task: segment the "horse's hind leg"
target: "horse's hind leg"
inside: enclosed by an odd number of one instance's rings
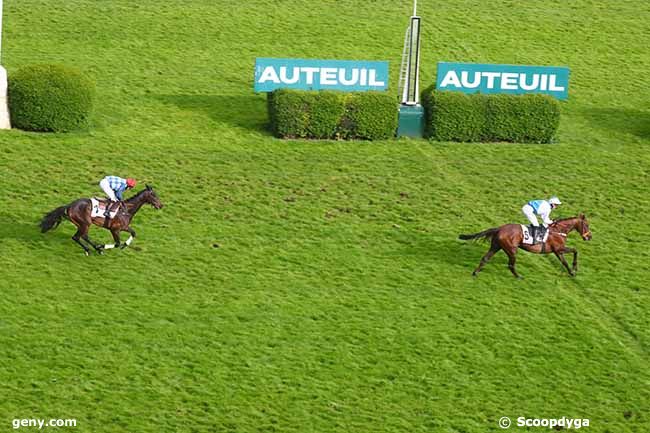
[[[487,253],[483,256],[478,266],[474,271],[472,275],[476,277],[486,263],[491,259],[493,255],[497,253],[501,248],[497,243],[493,241],[491,246]]]
[[[99,254],[103,254],[103,246],[99,244],[94,243],[89,237],[87,232],[89,231],[86,228],[86,233],[82,235],[82,239],[84,240],[94,248]]]
[[[99,254],[103,254],[103,251],[101,246],[95,243],[89,238],[88,233],[90,225],[86,224],[80,224],[78,227],[78,231],[76,235],[80,236],[83,240],[93,247]]]
[[[516,271],[515,264],[516,266],[516,253],[517,249],[515,248],[513,249],[504,249],[504,252],[508,255],[509,259],[508,267],[512,273],[516,278],[520,279],[522,278]]]
[[[80,237],[81,239],[83,231],[81,227],[82,226],[78,226],[78,230],[77,231],[72,237],[73,240],[81,246],[84,250],[86,256],[88,256],[90,250],[82,243]]]

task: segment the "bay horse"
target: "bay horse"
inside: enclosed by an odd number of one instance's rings
[[[565,246],[568,233],[574,230],[578,231],[585,241],[591,240],[592,236],[589,226],[584,214],[575,217],[560,219],[549,225],[548,237],[545,242],[532,245],[523,244],[523,234],[520,224],[508,224],[495,228],[491,228],[478,233],[469,235],[461,234],[459,240],[490,239],[491,245],[488,251],[482,258],[478,266],[473,272],[472,276],[476,276],[495,253],[502,249],[509,257],[508,267],[516,278],[521,278],[515,268],[517,248],[521,248],[532,253],[543,254],[554,253],[567,270],[570,276],[575,276],[578,266],[578,254],[576,249]],[[573,253],[573,261],[571,269],[564,257],[564,253]]]
[[[81,242],[82,239],[92,246],[99,254],[103,254],[104,250],[119,247],[124,248],[128,246],[136,235],[135,231],[130,227],[131,221],[140,208],[147,203],[160,210],[163,206],[154,190],[147,184],[146,188],[130,198],[123,201],[115,216],[107,221],[104,216],[91,217],[92,203],[89,198],[81,198],[67,205],[59,207],[48,213],[43,217],[40,223],[41,232],[45,232],[58,226],[64,218],[70,221],[76,226],[78,231],[71,238],[84,249],[85,255],[89,255],[89,248]],[[102,245],[94,243],[87,235],[91,224],[108,229],[111,233],[115,243]],[[129,232],[130,236],[125,243],[121,245],[120,234],[123,230]]]

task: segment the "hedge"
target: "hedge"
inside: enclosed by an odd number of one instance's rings
[[[75,69],[60,65],[41,64],[23,67],[10,76],[8,80],[8,103],[12,126],[21,129],[33,131],[56,132],[64,132],[87,127],[92,107],[95,87],[93,81]]]
[[[530,143],[550,143],[559,126],[560,116],[560,106],[558,101],[551,96],[540,94],[512,95],[499,94],[487,96],[486,136],[492,141],[504,141]]]
[[[397,103],[395,97],[384,93],[364,92],[350,94],[346,99],[346,104],[345,117],[342,122],[341,127],[341,134],[346,138],[358,138],[371,140],[392,138],[394,136],[398,125],[398,114]]]
[[[282,138],[313,138],[324,139],[333,138],[377,140],[393,137],[397,127],[397,105],[394,97],[385,93],[371,92],[345,93],[329,91],[314,92],[285,89],[280,89],[268,94],[268,112],[271,129],[276,136]]]
[[[422,99],[426,115],[426,124],[425,133],[429,138],[440,141],[485,142],[503,141],[529,143],[547,143],[551,141],[559,127],[560,113],[559,102],[550,96],[538,94],[515,95],[503,94],[486,95],[482,94],[466,94],[458,92],[441,92],[429,87],[423,92]]]

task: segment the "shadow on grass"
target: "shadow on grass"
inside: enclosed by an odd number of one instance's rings
[[[6,214],[0,214],[0,242],[11,240],[15,240],[24,243],[28,243],[41,246],[47,240],[46,236],[54,238],[61,242],[70,238],[62,233],[52,235],[56,232],[41,233],[38,220],[25,219],[21,216]]]
[[[232,126],[271,136],[267,126],[266,95],[156,95],[156,99],[164,103],[173,105],[181,109],[204,113],[216,122],[226,123]]]
[[[635,135],[641,138],[650,138],[650,112],[631,109],[607,108],[590,108],[582,111],[582,115],[592,123],[596,127],[603,129]]]
[[[488,251],[490,243],[481,241],[469,242],[460,241],[454,238],[444,239],[439,238],[434,239],[423,237],[419,239],[412,239],[405,247],[395,251],[396,255],[416,256],[423,262],[429,262],[432,268],[441,269],[445,268],[458,278],[471,278],[472,273],[479,263],[484,254]],[[530,253],[523,250],[517,250],[517,271],[525,278],[529,277],[554,276],[568,277],[564,268],[553,254],[542,255]],[[508,259],[506,254],[500,249],[482,269],[481,275],[492,275],[507,281],[513,279],[507,265]],[[569,254],[565,256],[571,265],[572,255]],[[545,269],[548,263],[554,271]]]
[[[399,257],[408,256],[433,269],[445,269],[460,278],[469,277],[478,265],[482,257],[489,250],[490,242],[476,241],[463,242],[453,237],[448,238],[423,236],[417,234],[403,240],[402,247],[394,250],[393,254]],[[530,253],[523,250],[517,250],[517,269],[524,277],[538,275],[566,276],[566,271],[558,259],[552,254],[543,255]],[[490,274],[508,279],[512,278],[507,266],[508,260],[507,255],[502,251],[498,251],[483,268],[482,274]],[[573,255],[569,254],[565,256],[571,265]],[[555,271],[551,271],[547,266],[551,267]]]
[[[454,238],[444,239],[433,239],[425,237],[414,238],[407,246],[399,250],[396,254],[421,257],[426,260],[436,264],[444,264],[456,268],[460,271],[470,274],[478,264],[482,256],[486,253],[489,248],[489,243],[485,242],[463,242]],[[501,261],[495,257],[493,261],[501,263]]]

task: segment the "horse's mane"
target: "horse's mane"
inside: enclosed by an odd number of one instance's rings
[[[137,193],[133,196],[125,200],[125,202],[131,202],[138,198],[142,195],[148,190],[145,188]]]
[[[555,220],[555,224],[571,220],[578,219],[581,217],[577,216],[572,216],[574,217],[569,217],[558,219]]]

